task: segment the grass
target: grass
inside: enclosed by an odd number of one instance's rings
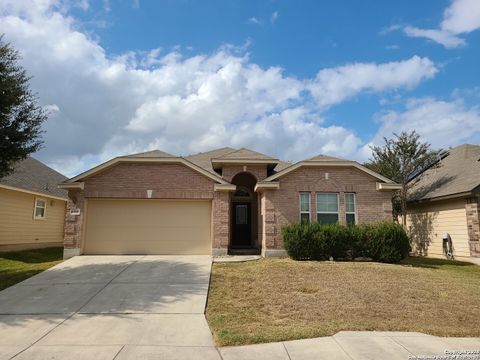
[[[59,247],[55,247],[53,248],[46,248],[20,251],[0,253],[0,291],[39,273],[61,262],[63,257],[63,248]]]
[[[264,259],[253,262],[221,264],[214,263],[206,315],[217,344],[223,346],[279,341],[332,335],[342,330],[415,331],[441,336],[480,336],[478,317],[480,313],[480,266],[462,262],[422,258],[409,258],[397,265],[374,263],[294,261],[289,259]]]

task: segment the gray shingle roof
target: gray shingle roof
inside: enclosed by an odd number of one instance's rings
[[[313,157],[306,160],[307,161],[346,161],[345,159],[329,156],[321,154],[318,155]]]
[[[14,167],[14,172],[10,175],[1,179],[0,180],[0,184],[13,187],[31,191],[38,192],[43,194],[67,198],[67,191],[58,188],[58,184],[66,180],[68,178],[37,160],[31,157],[27,157],[25,160],[17,162]]]
[[[144,152],[128,155],[125,157],[147,157],[151,158],[160,157],[175,157],[174,155],[158,150],[154,150],[150,151]]]
[[[232,152],[236,151],[235,149],[228,147],[224,147],[222,148],[216,149],[209,151],[190,155],[185,157],[185,159],[210,172],[219,175],[212,169],[211,159],[220,157]]]
[[[449,150],[449,154],[440,161],[439,167],[429,169],[417,177],[416,182],[413,186],[409,198],[410,201],[426,200],[428,199],[470,192],[480,186],[480,145],[465,144]]]
[[[214,160],[266,160],[279,161],[269,156],[252,150],[245,148],[240,148],[240,149],[227,153],[222,156],[214,158],[216,159]]]

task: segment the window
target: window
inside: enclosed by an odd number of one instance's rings
[[[248,206],[246,205],[235,205],[236,217],[236,224],[239,225],[243,225],[248,224],[248,220],[247,222],[248,216]]]
[[[46,201],[42,199],[36,199],[35,202],[34,215],[34,219],[43,219],[45,218],[46,208]]]
[[[300,222],[302,223],[306,223],[310,222],[310,193],[306,192],[301,192],[300,195]]]
[[[317,222],[324,224],[332,224],[337,223],[339,219],[338,212],[338,193],[317,193]]]
[[[348,224],[355,224],[356,222],[356,202],[355,193],[345,193],[345,202],[346,222]]]
[[[236,197],[249,197],[251,196],[249,191],[246,188],[242,187],[237,187],[237,189],[234,193],[233,196]]]

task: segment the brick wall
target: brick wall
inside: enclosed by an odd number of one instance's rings
[[[229,228],[230,226],[230,198],[228,192],[214,192],[213,211],[213,246],[214,249],[223,249],[225,254],[229,244],[230,232]]]
[[[470,252],[471,256],[480,256],[480,212],[479,197],[470,197],[472,198],[467,198],[465,204],[467,220],[467,227],[468,231]]]
[[[228,247],[228,193],[220,193],[214,192],[214,181],[180,164],[121,163],[85,180],[85,190],[70,190],[65,222],[65,233],[64,237],[65,257],[69,257],[80,253],[85,212],[84,199],[89,198],[124,198],[147,199],[147,190],[152,190],[151,198],[160,199],[213,199],[213,243]],[[77,208],[81,210],[81,214],[76,216],[70,214],[70,209]]]
[[[284,246],[281,237],[281,227],[285,224],[299,221],[299,192],[311,192],[311,202],[310,207],[312,220],[316,221],[316,192],[334,192],[339,193],[339,223],[345,223],[345,207],[344,192],[356,192],[357,218],[357,223],[366,223],[392,219],[391,193],[376,190],[376,184],[378,180],[354,168],[310,167],[302,167],[280,178],[280,190],[265,191],[262,195],[261,211],[264,218],[264,228],[262,234],[262,241],[265,248],[280,249]],[[325,179],[326,172],[329,178]]]
[[[250,173],[255,177],[257,181],[261,181],[267,177],[267,165],[245,165],[245,170],[243,165],[225,165],[222,169],[222,175],[224,179],[230,182],[232,181],[233,177],[237,174],[245,171]]]
[[[85,198],[147,198],[147,190],[152,190],[152,198],[173,199],[213,199],[213,194],[214,182],[210,179],[180,164],[123,163],[89,178],[85,182]]]

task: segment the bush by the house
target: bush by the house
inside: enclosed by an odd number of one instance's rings
[[[315,222],[307,224],[292,224],[282,227],[282,233],[285,249],[291,258],[301,260],[326,260],[331,257],[335,259],[345,259],[359,257],[366,257],[379,262],[395,263],[407,256],[410,248],[409,240],[405,231],[400,225],[389,222],[355,226],[346,226],[338,224],[322,224]]]

